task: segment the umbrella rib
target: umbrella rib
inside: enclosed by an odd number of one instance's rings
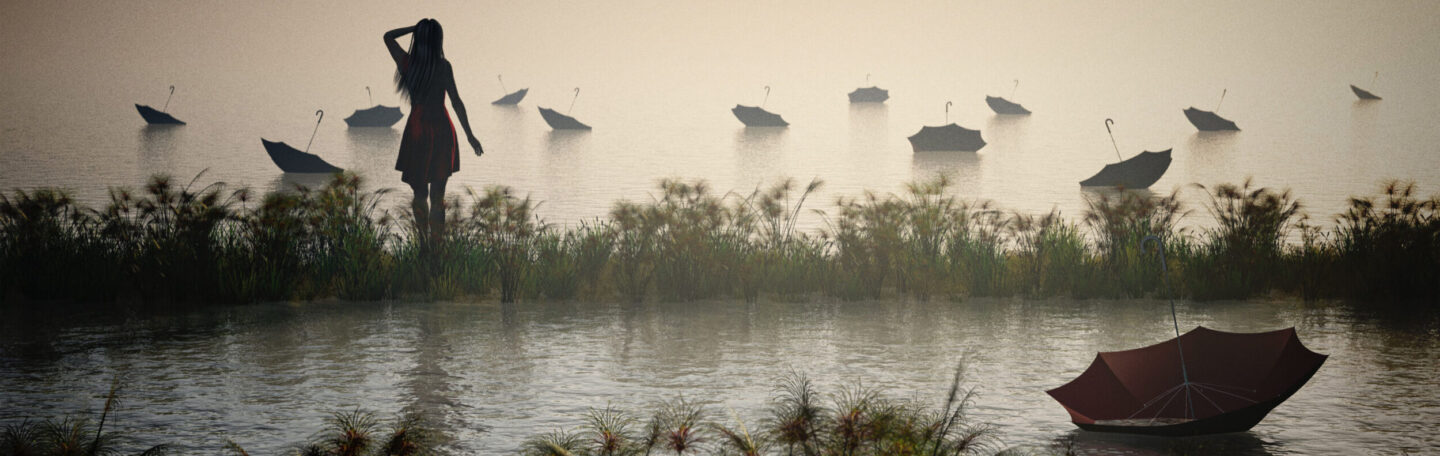
[[[1208,386],[1196,384],[1199,388],[1207,388],[1216,392],[1228,395],[1248,401],[1252,403],[1255,403],[1259,401],[1232,393],[1216,388]]]
[[[1178,395],[1178,390],[1176,393],[1171,395],[1169,400],[1166,401],[1165,404],[1158,408],[1155,414],[1149,421],[1149,423],[1153,423],[1159,416]]]
[[[1163,398],[1175,391],[1184,386],[1184,384],[1179,384],[1156,395],[1149,401],[1148,401],[1142,405],[1146,406],[1141,409],[1141,411]]]
[[[1250,388],[1245,388],[1236,386],[1219,384],[1214,383],[1200,382],[1192,382],[1192,384],[1204,386],[1209,387],[1215,389],[1227,388],[1249,392],[1256,392],[1256,389]]]
[[[1218,412],[1223,413],[1226,411],[1222,408],[1214,401],[1206,395],[1204,393],[1200,386],[1196,385],[1194,388],[1196,393],[1205,399],[1215,407]]]
[[[1167,397],[1173,400],[1174,394],[1180,388],[1185,385],[1181,384],[1164,391],[1157,395],[1149,401],[1143,404],[1141,408],[1137,410],[1125,419],[1129,419],[1133,418],[1149,408],[1161,399]],[[1169,403],[1168,400],[1166,403],[1167,407]],[[1160,410],[1163,410],[1163,405]]]

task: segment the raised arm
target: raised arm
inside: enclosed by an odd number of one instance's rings
[[[396,40],[400,37],[411,33],[415,30],[416,26],[408,26],[388,31],[384,34],[385,43],[391,55],[397,66],[401,66],[408,55]]]
[[[468,121],[468,115],[464,104],[457,90],[452,66],[447,62],[444,68],[446,75],[445,79],[448,84],[446,90],[450,97],[451,105],[455,112],[456,116],[459,120],[463,130],[469,139],[470,144],[478,157],[484,153],[483,147],[474,133]]]

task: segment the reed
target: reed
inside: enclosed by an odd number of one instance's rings
[[[368,188],[358,175],[338,174],[322,186],[258,195],[220,183],[198,186],[199,176],[182,185],[157,175],[140,191],[116,188],[103,211],[82,207],[60,189],[15,190],[0,196],[0,298],[10,301],[69,299],[90,302],[122,301],[204,303],[300,300],[455,299],[630,301],[775,298],[793,301],[827,297],[858,301],[897,297],[958,300],[970,296],[1142,297],[1159,293],[1160,264],[1139,249],[1140,239],[1153,234],[1165,241],[1177,296],[1205,300],[1288,292],[1306,299],[1380,297],[1399,302],[1433,302],[1440,294],[1439,198],[1421,199],[1413,183],[1388,183],[1380,197],[1353,198],[1332,229],[1314,226],[1294,195],[1246,183],[1203,187],[1213,227],[1192,233],[1178,226],[1191,211],[1180,204],[1177,193],[1097,192],[1075,223],[1054,212],[1037,215],[1008,212],[987,201],[966,201],[955,195],[948,177],[910,183],[900,194],[865,193],[839,199],[830,212],[805,209],[806,201],[824,184],[816,179],[803,186],[788,178],[744,194],[715,192],[703,181],[664,180],[649,202],[618,201],[607,217],[566,228],[549,225],[535,214],[540,204],[506,187],[467,189],[447,200],[447,229],[437,237],[421,236],[409,210],[381,208],[389,190]],[[810,232],[796,229],[803,217],[820,217],[824,227]]]

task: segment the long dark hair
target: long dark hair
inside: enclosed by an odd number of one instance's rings
[[[443,44],[443,30],[438,21],[426,18],[418,22],[412,35],[408,61],[397,69],[394,79],[398,90],[404,99],[410,99],[417,94],[424,94],[432,83],[436,69],[444,59]]]

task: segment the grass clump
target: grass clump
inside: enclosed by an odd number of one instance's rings
[[[588,411],[585,424],[578,430],[558,430],[532,437],[522,447],[522,454],[533,456],[570,455],[708,454],[753,456],[768,455],[949,455],[992,454],[999,451],[998,437],[993,427],[975,422],[967,415],[975,396],[974,389],[963,387],[963,369],[958,369],[946,396],[936,405],[919,399],[895,399],[876,389],[853,385],[828,396],[818,393],[809,379],[796,373],[782,380],[771,400],[769,417],[751,428],[732,410],[730,420],[721,419],[704,405],[680,397],[657,405],[646,426],[636,430],[637,418],[615,408]]]

